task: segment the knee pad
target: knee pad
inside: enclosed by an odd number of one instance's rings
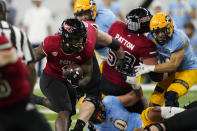
[[[166,101],[165,104],[166,106],[179,107],[178,96],[178,94],[176,92],[172,91],[168,91],[167,93],[166,91],[164,98],[165,96]]]
[[[93,105],[94,103],[95,109],[98,108],[99,102],[99,100],[94,97],[85,97],[83,101],[81,102],[84,103],[86,101],[91,102]]]

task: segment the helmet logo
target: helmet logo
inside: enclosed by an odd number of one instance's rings
[[[171,20],[170,16],[167,15],[165,19],[166,19],[167,22],[170,22]]]
[[[150,21],[150,17],[148,16],[141,18],[140,21],[142,23],[149,21]]]
[[[64,23],[63,28],[64,26],[64,30],[65,29],[70,33],[74,32],[73,31],[74,28],[75,30],[75,28],[68,25]]]
[[[94,0],[90,0],[89,4],[92,5],[96,5],[95,1]]]

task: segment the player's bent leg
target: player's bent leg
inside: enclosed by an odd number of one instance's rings
[[[33,104],[36,104],[41,105],[50,109],[55,112],[56,112],[51,103],[48,99],[48,98],[43,97],[32,94],[31,95],[30,99]]]
[[[93,97],[86,97],[83,101],[81,105],[79,110],[79,114],[77,122],[73,130],[71,131],[83,131],[83,129],[85,125],[90,119],[96,111],[95,112],[96,107],[97,109],[99,104],[98,102],[100,101]]]
[[[80,108],[79,110],[79,114],[78,119],[74,128],[72,131],[83,131],[83,129],[85,125],[93,114],[95,110],[95,107],[93,103],[88,101],[86,101],[82,103]]]
[[[165,93],[164,89],[163,89],[158,86],[156,86],[155,89],[150,98],[150,104],[148,105],[152,106],[156,105],[159,106],[157,105],[162,106],[163,105],[165,101],[164,96],[164,91]]]
[[[68,111],[59,111],[58,114],[57,118],[55,122],[55,131],[67,131],[69,127],[69,122],[70,112]]]
[[[88,121],[94,112],[95,108],[95,106],[92,102],[88,101],[84,101],[82,104],[80,109],[79,110],[79,115],[78,119],[83,120],[85,123],[88,122]]]
[[[178,93],[173,91],[168,91],[167,93],[166,91],[164,98],[165,96],[166,101],[165,102],[165,106],[179,107],[178,97]]]

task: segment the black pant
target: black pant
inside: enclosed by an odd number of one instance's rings
[[[179,113],[172,117],[168,119],[163,122],[166,127],[166,130],[169,131],[197,131],[197,125],[196,127],[197,121],[197,107],[196,107],[189,109],[184,111],[184,112]]]

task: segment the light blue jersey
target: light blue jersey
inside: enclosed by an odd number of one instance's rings
[[[137,113],[132,113],[127,111],[122,105],[116,96],[106,96],[103,100],[104,106],[105,104],[106,115],[106,119],[104,123],[99,124],[95,125],[98,130],[99,128],[99,131],[118,131],[122,130],[127,131],[132,131],[136,128],[142,127],[141,115]]]
[[[194,50],[195,55],[197,56],[197,30],[196,30],[193,37],[191,39],[190,37],[190,42]]]
[[[183,59],[177,70],[178,71],[184,70],[197,69],[197,58],[194,53],[188,37],[180,30],[176,29],[174,29],[174,32],[171,39],[168,42],[168,44],[162,45],[156,44],[157,50],[158,53],[163,56],[170,59],[171,54],[176,51],[182,48],[186,45],[187,45],[186,49],[185,50]],[[150,33],[148,36],[155,44],[156,42],[157,41],[153,40],[153,37]]]
[[[108,33],[109,28],[111,27],[112,23],[114,23],[116,19],[115,20],[115,15],[109,10],[100,8],[97,10],[96,23],[99,27],[99,29],[105,32],[106,33]],[[106,47],[98,50],[96,50],[99,55],[106,56],[107,54],[107,50],[108,48]]]
[[[98,9],[102,8],[109,9],[111,11],[112,11],[115,16],[118,16],[118,14],[120,11],[120,6],[119,2],[113,2],[112,5],[107,7],[106,7],[102,5],[104,4],[100,3],[97,5]]]
[[[190,18],[188,10],[184,7],[185,6],[180,3],[181,2],[173,1],[175,2],[171,2],[169,6],[170,8],[170,14],[171,16],[178,28],[183,29],[183,26],[185,22],[190,21]],[[195,2],[191,1],[189,1],[189,4],[192,8],[196,8]]]

